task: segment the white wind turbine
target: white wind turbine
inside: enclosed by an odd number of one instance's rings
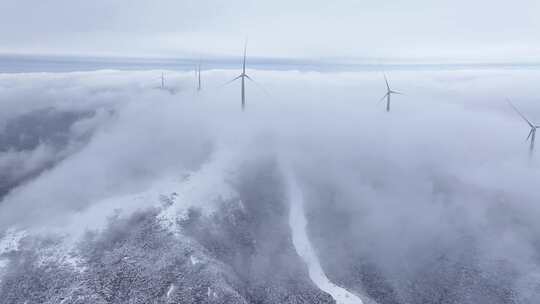
[[[197,80],[197,91],[201,91],[202,88],[201,83],[201,63],[200,60],[197,66],[196,74]]]
[[[530,131],[525,141],[529,141],[530,138],[530,143],[529,152],[530,156],[532,156],[534,151],[535,145],[536,132],[540,127],[540,125],[536,125],[532,123],[529,119],[525,118],[527,117],[521,113],[513,104],[510,100],[507,100],[510,105],[521,117],[529,126],[530,127]]]
[[[165,77],[163,71],[161,74],[161,89],[165,89]]]
[[[384,78],[386,83],[387,91],[385,95],[381,98],[379,102],[380,102],[386,99],[386,111],[389,112],[390,112],[391,97],[392,94],[396,94],[403,95],[403,93],[398,92],[391,89],[388,81],[386,75],[384,75]]]
[[[245,79],[249,79],[249,80],[254,82],[254,80],[247,75],[246,72],[246,57],[247,45],[247,41],[246,41],[244,49],[243,63],[242,68],[242,73],[238,76],[225,84],[226,85],[231,83],[239,79],[241,79],[241,106],[243,112],[244,110],[246,105],[245,90]]]

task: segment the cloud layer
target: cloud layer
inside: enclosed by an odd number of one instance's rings
[[[534,295],[540,263],[536,254],[540,228],[536,220],[540,215],[538,184],[540,154],[528,159],[527,126],[504,101],[507,95],[533,120],[540,121],[540,109],[532,98],[537,71],[506,70],[450,71],[390,71],[388,75],[393,88],[407,94],[394,97],[392,112],[387,114],[377,100],[384,94],[385,84],[381,73],[337,73],[249,71],[250,75],[267,91],[248,81],[247,112],[240,111],[238,82],[224,87],[223,83],[234,76],[234,72],[214,70],[203,73],[205,91],[196,94],[193,73],[166,72],[168,83],[180,90],[176,95],[156,88],[160,71],[134,72],[109,71],[67,74],[2,75],[0,80],[1,94],[12,101],[1,105],[1,114],[9,121],[43,108],[73,113],[90,110],[94,114],[71,125],[66,134],[71,140],[91,129],[85,144],[66,154],[58,151],[48,152],[46,142],[29,149],[3,151],[0,164],[30,166],[44,153],[61,154],[63,160],[12,190],[0,203],[0,225],[2,229],[15,226],[38,230],[65,226],[68,232],[72,219],[100,204],[111,203],[110,209],[131,209],[135,201],[113,199],[142,192],[157,181],[200,171],[225,155],[230,165],[220,168],[231,184],[243,181],[236,173],[241,166],[255,166],[261,158],[273,159],[293,172],[305,196],[311,237],[329,277],[350,289],[378,294],[357,276],[370,270],[384,278],[393,297],[405,302],[434,297],[431,293],[438,285],[449,286],[459,294],[452,298],[458,301],[466,298],[504,303],[504,297],[489,290],[501,286],[518,293],[517,298],[524,302]],[[455,271],[464,268],[471,271],[474,292],[468,294]],[[218,191],[208,186],[206,192]]]

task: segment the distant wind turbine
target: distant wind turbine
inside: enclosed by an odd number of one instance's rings
[[[239,79],[241,79],[241,103],[242,111],[244,111],[246,105],[245,92],[245,79],[249,79],[249,80],[254,82],[254,80],[247,75],[246,72],[246,57],[247,45],[247,41],[246,41],[244,49],[243,63],[242,68],[242,73],[238,76],[225,84],[226,85],[231,83]]]
[[[507,100],[510,105],[521,117],[529,126],[530,127],[530,131],[525,141],[529,141],[530,138],[530,146],[529,151],[531,157],[534,151],[535,145],[536,130],[540,128],[540,125],[536,125],[526,118],[526,116],[521,113],[513,104],[510,100]]]
[[[380,102],[386,99],[386,111],[389,112],[390,112],[391,95],[393,94],[397,94],[402,95],[404,94],[396,91],[394,91],[390,88],[388,80],[386,76],[387,75],[384,75],[385,83],[386,81],[387,90],[386,94],[381,98],[379,102]]]
[[[153,89],[157,89],[169,92],[169,93],[174,95],[175,94],[178,92],[178,89],[171,87],[167,88],[166,86],[165,79],[165,74],[166,73],[162,72],[160,77],[155,79],[159,79],[161,84]]]
[[[200,60],[197,67],[196,75],[197,77],[197,91],[201,91],[202,87],[201,86],[201,65]]]
[[[162,71],[161,78],[161,89],[165,89],[165,79],[164,74]]]

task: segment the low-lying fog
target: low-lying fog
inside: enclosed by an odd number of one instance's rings
[[[303,194],[310,239],[330,280],[379,303],[511,303],[532,303],[540,297],[540,150],[529,158],[529,144],[524,141],[530,128],[505,101],[508,97],[529,119],[540,123],[539,70],[386,71],[391,87],[405,94],[393,96],[391,113],[386,113],[381,99],[386,89],[382,72],[354,72],[332,73],[247,70],[256,83],[247,81],[247,111],[240,111],[240,82],[222,86],[237,75],[236,71],[215,70],[202,72],[202,92],[195,91],[195,73],[165,71],[165,90],[159,89],[161,71],[128,72],[106,71],[57,74],[0,74],[0,232],[23,230],[32,233],[80,234],[83,229],[101,229],[106,219],[118,212],[131,212],[160,202],[120,199],[144,192],[163,180],[183,181],[182,177],[205,169],[205,165],[219,160],[226,163],[211,175],[225,184],[238,182],[236,170],[247,163],[253,165],[260,157],[274,159],[279,169],[292,171]],[[210,203],[199,199],[190,203],[192,208]],[[212,186],[197,185],[207,192],[218,191]],[[385,284],[369,283],[379,280]]]

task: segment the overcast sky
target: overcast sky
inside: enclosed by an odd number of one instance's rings
[[[269,57],[322,58],[352,58],[378,60],[393,59],[459,61],[509,61],[513,62],[540,61],[540,1],[536,0],[451,0],[384,0],[342,0],[338,1],[320,0],[275,0],[271,1],[253,0],[158,0],[101,0],[85,1],[63,0],[0,0],[1,38],[0,53],[109,55],[120,56],[173,56],[236,55],[241,53],[243,41],[248,35],[250,55]]]

